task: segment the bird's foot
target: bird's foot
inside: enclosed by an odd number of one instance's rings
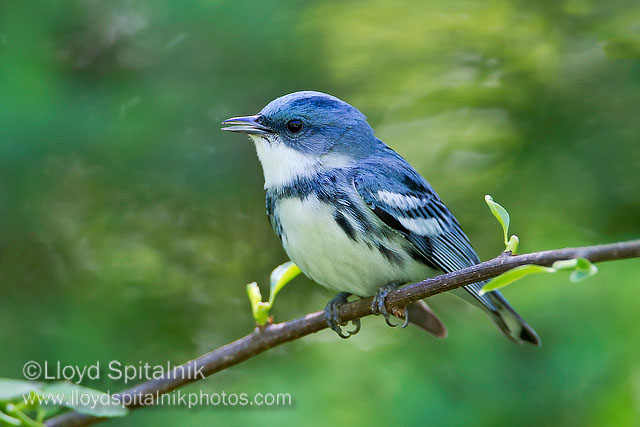
[[[350,331],[346,331],[346,335],[342,330],[341,326],[345,326],[348,322],[344,322],[340,319],[339,312],[341,306],[346,303],[348,298],[351,294],[347,292],[340,292],[333,298],[329,302],[326,306],[324,312],[324,317],[329,327],[334,331],[342,338],[346,339],[353,335],[357,334],[359,332],[361,325],[360,319],[357,319],[351,322],[355,328]]]
[[[389,284],[379,288],[373,300],[371,307],[374,315],[381,315],[384,317],[385,321],[390,327],[395,327],[399,325],[390,321],[391,315],[386,307],[386,300],[388,293],[398,288],[400,286],[397,284]],[[408,323],[408,310],[405,309],[405,321],[402,326],[402,328],[406,327]]]

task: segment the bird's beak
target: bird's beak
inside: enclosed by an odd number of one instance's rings
[[[225,120],[220,124],[227,125],[233,125],[228,127],[224,127],[220,130],[226,131],[243,133],[251,135],[257,135],[273,133],[271,129],[257,122],[259,115],[253,115],[255,116],[235,117]]]

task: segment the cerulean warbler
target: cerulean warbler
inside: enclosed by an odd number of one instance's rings
[[[223,124],[233,125],[222,130],[247,134],[253,141],[264,172],[267,212],[272,225],[290,259],[311,279],[327,288],[340,292],[327,306],[325,312],[328,324],[341,336],[349,337],[341,330],[338,307],[351,295],[363,297],[375,295],[373,309],[390,323],[385,303],[386,293],[395,287],[444,272],[450,272],[476,264],[479,259],[458,222],[426,180],[398,154],[376,137],[366,118],[360,111],[338,98],[320,92],[304,91],[283,96],[272,101],[256,115],[225,120]],[[486,311],[508,338],[519,343],[541,344],[537,334],[513,309],[498,291],[480,295],[481,282],[453,291]],[[440,337],[446,335],[446,328],[423,301],[408,306],[404,317]]]

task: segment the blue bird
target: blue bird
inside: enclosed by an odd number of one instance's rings
[[[362,297],[374,296],[373,313],[383,315],[388,324],[395,326],[385,305],[386,294],[401,285],[478,264],[479,259],[459,223],[430,185],[405,159],[376,137],[366,118],[358,109],[335,97],[320,92],[302,91],[282,96],[269,103],[257,115],[225,119],[223,130],[247,134],[254,143],[264,172],[267,215],[287,254],[305,275],[326,288],[340,292],[326,305],[325,314],[328,325],[344,339],[358,331],[361,325],[356,321],[354,331],[342,331],[344,324],[339,317],[339,307],[351,295]],[[541,345],[537,334],[514,310],[498,291],[479,295],[483,283],[477,283],[452,291],[484,310],[508,338],[515,342]],[[410,321],[441,337],[446,335],[446,328],[424,302],[420,301],[407,307],[404,314],[405,324]]]

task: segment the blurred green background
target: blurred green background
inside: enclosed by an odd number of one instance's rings
[[[319,90],[338,96],[365,112],[380,138],[404,155],[433,185],[460,220],[483,260],[495,256],[502,249],[500,228],[482,201],[489,192],[512,214],[512,231],[520,236],[522,252],[637,238],[640,230],[640,3],[628,1],[374,1],[370,2],[236,1],[82,1],[58,2],[2,1],[0,11],[0,377],[22,378],[22,365],[29,360],[82,364],[118,360],[124,364],[182,362],[248,333],[253,325],[244,285],[256,279],[265,289],[271,269],[287,259],[265,216],[262,171],[248,139],[218,131],[222,118],[257,112],[273,98],[297,90]],[[276,349],[187,389],[234,393],[292,393],[294,406],[277,408],[205,407],[194,410],[171,407],[142,409],[106,425],[281,425],[285,423],[371,425],[405,424],[456,425],[638,425],[640,418],[640,261],[632,260],[601,264],[599,275],[581,284],[570,284],[564,275],[533,277],[507,289],[504,293],[542,337],[542,349],[512,345],[481,312],[446,294],[431,300],[449,327],[449,339],[438,341],[416,329],[391,329],[379,318],[365,319],[362,333],[346,342],[328,330]],[[333,294],[300,277],[280,294],[273,313],[280,322],[321,309]],[[118,381],[85,381],[85,386],[114,391],[126,386]]]

